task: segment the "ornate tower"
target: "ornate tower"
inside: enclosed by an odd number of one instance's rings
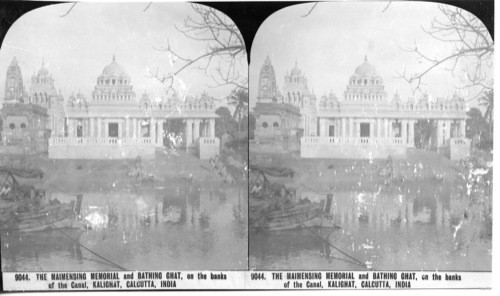
[[[48,109],[57,103],[59,97],[56,91],[54,84],[54,80],[49,72],[45,66],[44,62],[42,60],[42,66],[36,75],[35,74],[31,77],[30,96],[30,103],[42,106]]]
[[[283,90],[284,102],[292,104],[301,108],[308,103],[304,98],[310,95],[307,84],[307,79],[302,71],[298,67],[296,61],[294,67],[288,75],[288,72],[285,76],[285,80]]]
[[[276,80],[275,75],[274,69],[271,63],[269,56],[268,55],[263,65],[261,68],[259,78],[258,92],[257,101],[263,103],[276,102],[278,93],[277,92]]]
[[[14,57],[7,71],[5,85],[5,94],[4,99],[5,103],[9,104],[20,103],[24,103],[24,99],[25,91],[23,84],[23,80],[21,70],[17,63],[17,59]]]

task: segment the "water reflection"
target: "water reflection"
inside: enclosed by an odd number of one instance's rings
[[[474,250],[475,256],[465,256],[457,246],[455,239],[455,229],[451,222],[450,205],[453,199],[451,184],[444,184],[438,188],[423,187],[412,192],[387,189],[382,189],[375,193],[359,192],[338,192],[334,194],[332,214],[336,224],[343,228],[324,237],[328,244],[323,240],[302,232],[290,231],[286,234],[271,232],[250,233],[250,267],[256,269],[277,269],[281,268],[317,270],[325,269],[334,270],[359,270],[364,268],[340,252],[337,248],[369,266],[378,270],[415,270],[456,269],[491,270],[491,255],[485,247]],[[331,246],[328,250],[325,245]]]
[[[185,180],[177,180],[168,184],[162,189],[139,193],[135,192],[119,192],[106,194],[94,193],[85,193],[82,214],[94,227],[90,230],[81,232],[73,241],[66,238],[52,239],[48,235],[43,233],[39,237],[31,237],[29,242],[24,238],[20,238],[13,235],[2,235],[2,271],[27,270],[111,270],[117,268],[102,263],[100,259],[84,250],[77,250],[80,243],[111,261],[128,269],[155,269],[159,270],[172,269],[200,269],[230,270],[247,268],[247,235],[246,208],[240,208],[239,213],[244,219],[235,218],[235,208],[247,205],[246,199],[247,195],[246,187],[230,186],[218,188],[204,187]],[[53,241],[60,245],[54,245]]]

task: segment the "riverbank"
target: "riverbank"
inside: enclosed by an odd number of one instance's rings
[[[44,173],[43,179],[38,182],[37,186],[55,191],[60,191],[73,194],[81,192],[109,192],[149,190],[167,183],[173,183],[183,180],[188,180],[197,184],[201,187],[211,187],[222,182],[221,178],[211,171],[211,165],[209,160],[202,160],[184,151],[163,149],[165,150],[157,150],[155,159],[141,159],[142,171],[153,177],[148,180],[144,180],[128,175],[136,167],[136,159],[110,160],[53,160],[46,157],[40,157],[37,162],[38,166]],[[228,158],[224,154],[220,157],[224,160]]]
[[[392,159],[392,170],[387,160],[357,160],[335,159],[307,159],[301,158],[297,155],[275,154],[255,154],[251,156],[250,164],[255,165],[283,167],[291,168],[295,173],[293,178],[269,178],[273,181],[282,183],[287,186],[297,188],[309,188],[321,192],[335,191],[346,192],[356,191],[367,192],[377,192],[386,186],[392,172],[392,181],[401,183],[409,190],[417,186],[422,188],[422,182],[455,182],[460,176],[457,161],[452,161],[431,151],[409,150],[407,159],[400,160]]]

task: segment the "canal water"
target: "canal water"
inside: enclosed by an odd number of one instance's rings
[[[251,270],[366,270],[370,268],[377,270],[464,270],[491,271],[491,240],[470,247],[468,252],[461,248],[457,233],[459,229],[452,219],[453,200],[450,186],[434,189],[430,186],[411,194],[397,191],[389,192],[337,192],[333,194],[334,198],[332,217],[341,228],[327,231],[318,229],[271,232],[257,232],[250,230],[249,247],[250,257],[249,262]]]
[[[2,271],[70,271],[119,270],[119,266],[129,270],[246,270],[248,264],[247,225],[247,188],[232,185],[209,188],[197,186],[186,180],[177,180],[150,190],[138,192],[84,193],[82,215],[92,226],[92,230],[80,231],[62,229],[63,233],[55,230],[24,234],[3,234],[1,238]],[[68,196],[52,194],[62,201],[68,200]]]

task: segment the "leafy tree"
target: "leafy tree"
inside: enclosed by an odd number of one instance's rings
[[[248,121],[248,125],[249,139],[254,139],[254,134],[256,127],[256,119],[254,114],[252,113],[254,112],[250,112],[249,114]]]
[[[236,132],[237,127],[237,123],[234,119],[230,111],[227,107],[219,107],[215,112],[216,114],[220,116],[220,117],[215,120],[215,135],[218,137],[222,137],[225,133],[229,133],[230,135],[234,137]]]
[[[494,99],[494,95],[493,90],[491,90],[487,92],[483,94],[484,95],[479,98],[479,105],[485,107],[486,109],[484,116],[484,119],[487,121],[490,135],[493,135],[493,117]]]
[[[481,112],[478,108],[471,108],[466,114],[470,117],[466,121],[466,137],[473,140],[476,135],[479,139],[479,142],[477,144],[480,149],[486,150],[490,150],[492,147],[492,135],[490,132],[488,123],[483,116]]]
[[[433,131],[435,127],[434,122],[431,120],[419,120],[415,125],[415,144],[416,148],[423,149],[429,149],[430,147],[430,142],[432,138]]]
[[[235,106],[235,110],[233,114],[234,119],[238,118],[237,123],[238,121],[238,134],[242,133],[241,132],[241,128],[242,116],[247,113],[248,107],[248,103],[249,99],[248,95],[248,91],[244,89],[238,89],[234,91],[233,92],[229,98],[229,105],[231,105]]]

